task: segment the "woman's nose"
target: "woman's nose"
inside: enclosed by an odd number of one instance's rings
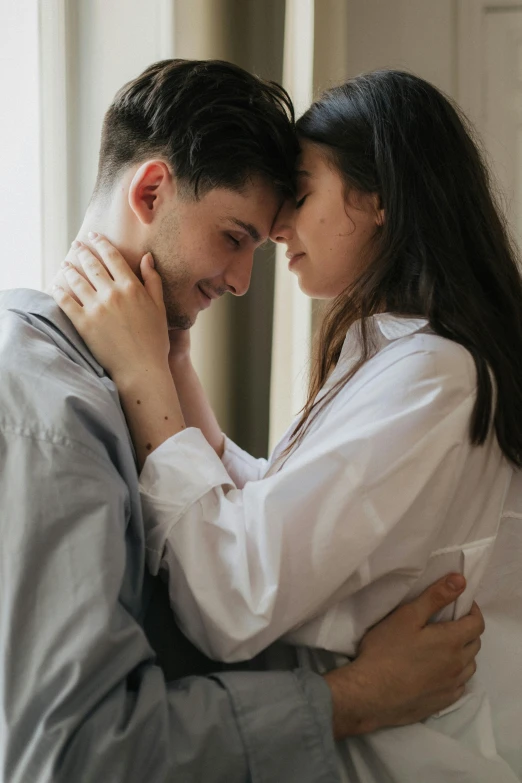
[[[287,244],[293,235],[294,207],[294,202],[291,200],[287,200],[280,209],[276,217],[269,235],[271,240],[274,242]]]

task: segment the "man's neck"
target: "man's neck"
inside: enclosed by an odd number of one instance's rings
[[[132,228],[122,211],[115,202],[109,202],[102,205],[95,202],[89,206],[85,214],[84,219],[75,239],[85,245],[93,252],[98,255],[89,236],[89,232],[96,232],[106,237],[122,254],[133,271],[137,271],[143,254],[138,244],[138,240],[134,237]],[[80,265],[72,246],[67,253],[66,260],[76,266]]]

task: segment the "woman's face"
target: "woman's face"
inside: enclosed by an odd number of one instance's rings
[[[286,245],[289,269],[297,275],[302,292],[314,298],[330,299],[337,296],[350,285],[371,261],[372,240],[378,227],[383,222],[383,211],[378,209],[377,195],[351,191],[347,194],[345,185],[338,172],[319,146],[302,140],[297,175],[297,203],[286,202],[278,213],[270,235],[272,240]]]

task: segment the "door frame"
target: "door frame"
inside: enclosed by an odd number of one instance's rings
[[[487,13],[514,10],[522,10],[522,1],[510,0],[457,0],[457,100],[469,117],[480,129],[482,125],[484,108],[483,98],[484,94],[483,67],[484,22]]]

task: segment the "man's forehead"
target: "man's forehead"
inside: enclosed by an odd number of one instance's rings
[[[219,209],[217,214],[220,221],[247,233],[256,245],[266,240],[283,201],[282,197],[274,191],[270,196],[262,197],[253,194],[249,195],[243,194],[242,200],[230,205],[225,209]]]

